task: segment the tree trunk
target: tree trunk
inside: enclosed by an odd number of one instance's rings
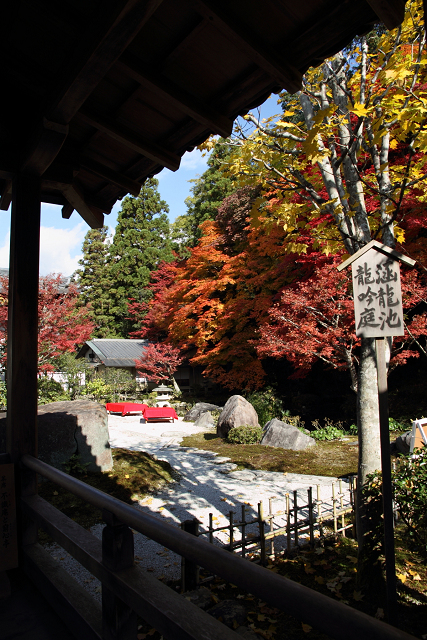
[[[381,589],[382,579],[381,565],[378,561],[372,528],[373,524],[372,518],[376,515],[371,513],[373,505],[369,505],[362,495],[362,491],[368,475],[381,469],[381,452],[379,418],[378,392],[375,338],[362,338],[358,380],[357,415],[359,450],[357,504],[358,573],[358,586],[366,591],[366,589],[375,591]]]
[[[378,399],[377,371],[375,345],[375,339],[371,338],[362,338],[360,361],[358,376],[357,419],[359,439],[359,454],[358,481],[361,487],[366,481],[367,475],[381,469],[381,458]]]

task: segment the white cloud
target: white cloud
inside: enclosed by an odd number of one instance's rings
[[[70,229],[61,229],[53,227],[41,226],[40,245],[40,275],[46,275],[50,273],[60,273],[66,276],[70,276],[78,268],[78,262],[81,257],[81,250],[84,237],[88,229],[87,225],[82,221],[74,227]],[[0,248],[0,260],[2,257],[3,248]]]
[[[191,152],[186,152],[182,158],[181,163],[179,167],[185,170],[197,170],[195,169],[203,170],[206,168],[208,155],[203,156],[201,151],[196,148]]]

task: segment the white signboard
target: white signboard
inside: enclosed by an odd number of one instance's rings
[[[388,336],[399,336],[404,334],[403,314],[399,262],[373,248],[352,262],[352,274],[354,298],[356,336],[369,337],[378,338]]]

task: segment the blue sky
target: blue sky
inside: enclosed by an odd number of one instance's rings
[[[85,221],[74,211],[69,221],[61,218],[61,206],[42,204],[41,219],[40,275],[46,275],[50,273],[60,273],[69,276],[78,268],[78,261],[81,256],[82,245],[85,235],[89,228]],[[169,218],[172,223],[178,215],[186,213],[185,199],[189,196],[192,183],[189,181],[201,175],[206,169],[206,158],[196,148],[193,152],[185,154],[182,159],[180,168],[175,172],[165,169],[156,176],[159,181],[159,191],[162,199],[168,203],[170,210]],[[10,210],[6,212],[0,211],[0,267],[5,268],[9,267]],[[266,118],[280,112],[280,108],[277,104],[277,96],[273,95],[260,107],[261,117]],[[105,222],[113,234],[121,204],[117,202],[110,214],[105,216]]]

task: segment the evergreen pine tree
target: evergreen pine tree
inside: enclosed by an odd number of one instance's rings
[[[159,198],[158,179],[152,178],[145,182],[138,197],[127,196],[123,201],[110,251],[110,274],[112,281],[110,292],[114,319],[112,328],[117,337],[127,337],[134,328],[129,317],[128,306],[129,298],[139,302],[149,299],[151,294],[147,288],[152,270],[156,269],[161,261],[169,262],[174,259],[170,237],[168,214],[169,210],[167,203]]]
[[[96,327],[93,333],[93,337],[103,338],[111,336],[112,316],[110,310],[111,304],[109,291],[111,286],[111,281],[109,275],[109,254],[108,227],[104,226],[100,229],[90,229],[86,234],[83,245],[83,256],[79,263],[82,267],[74,273],[74,278],[78,285],[80,293],[80,306],[90,307],[90,316]]]
[[[172,238],[176,243],[175,247],[177,252],[186,258],[185,247],[192,247],[196,246],[201,236],[199,225],[206,220],[215,220],[221,202],[236,189],[232,175],[222,170],[230,154],[230,149],[225,140],[220,139],[214,147],[207,162],[208,168],[198,179],[194,180],[195,183],[191,190],[193,194],[186,199],[187,213],[177,218],[172,226]]]

